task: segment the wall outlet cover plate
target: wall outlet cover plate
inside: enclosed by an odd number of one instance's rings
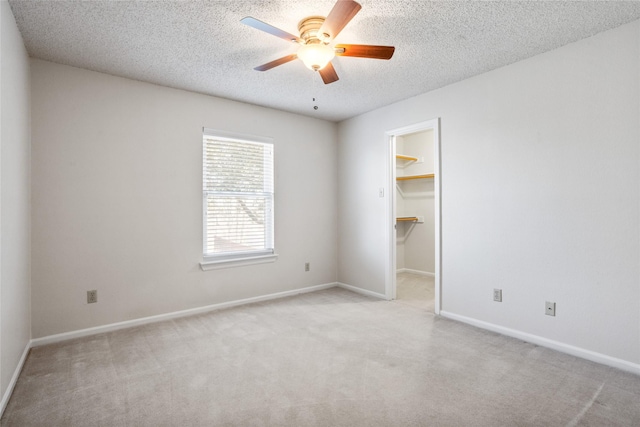
[[[89,304],[93,303],[97,303],[97,290],[90,290],[92,291],[87,291],[87,303]]]
[[[555,316],[555,302],[548,302],[548,300],[545,304],[545,314],[551,316]]]

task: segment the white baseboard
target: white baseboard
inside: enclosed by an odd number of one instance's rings
[[[409,273],[422,276],[431,277],[435,277],[435,273],[427,272],[419,270],[410,269],[406,268],[400,268],[402,269],[397,269],[396,273]]]
[[[338,282],[337,285],[339,287],[353,292],[377,298],[386,300],[387,299],[386,295],[371,291],[350,285],[344,283]]]
[[[31,347],[31,341],[27,342],[27,343],[9,384],[2,397],[2,399],[0,402],[0,417],[2,416],[12,394],[16,384],[19,376],[22,370]]]
[[[259,302],[291,296],[299,294],[318,291],[334,287],[338,285],[337,283],[329,283],[297,289],[254,297],[238,300],[226,302],[190,309],[173,312],[115,323],[84,329],[57,334],[34,339],[31,340],[31,347],[35,347],[64,341],[77,338],[124,329],[136,326],[158,322],[227,308]]]
[[[640,364],[636,364],[631,362],[616,358],[592,351],[524,332],[508,328],[460,315],[444,311],[440,311],[441,316],[487,330],[495,332],[558,351],[598,363],[640,375]]]

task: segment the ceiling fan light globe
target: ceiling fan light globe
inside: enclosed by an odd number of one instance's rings
[[[308,44],[301,46],[297,53],[297,55],[308,68],[315,71],[318,71],[322,69],[334,58],[335,54],[334,49],[327,45],[320,43],[316,43],[312,44]]]

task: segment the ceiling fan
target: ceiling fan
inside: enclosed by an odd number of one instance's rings
[[[300,58],[306,66],[314,71],[318,71],[325,84],[333,83],[339,79],[331,61],[335,55],[388,60],[393,56],[395,48],[391,46],[340,44],[332,46],[334,40],[341,31],[361,9],[361,5],[354,0],[338,0],[326,18],[321,16],[312,16],[302,19],[298,25],[299,37],[251,17],[245,17],[240,21],[244,24],[286,40],[300,44],[297,53],[285,56],[254,68],[258,71],[265,71]]]

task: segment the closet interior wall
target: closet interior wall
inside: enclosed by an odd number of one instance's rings
[[[419,221],[397,221],[397,232],[396,267],[398,272],[410,272],[428,275],[434,275],[435,269],[435,227],[434,182],[433,178],[423,178],[419,179],[398,180],[396,184],[396,207],[397,217],[418,217]],[[418,158],[417,161],[396,160],[396,173],[397,177],[434,174],[434,138],[433,129],[396,137],[396,154]]]

